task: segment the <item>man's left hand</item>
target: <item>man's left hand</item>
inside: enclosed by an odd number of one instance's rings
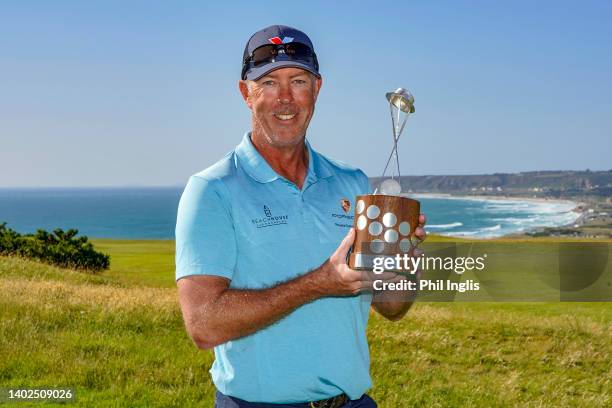
[[[424,241],[426,237],[426,232],[424,228],[424,227],[426,223],[426,217],[424,214],[420,214],[418,220],[419,224],[415,230],[415,235],[420,242]]]

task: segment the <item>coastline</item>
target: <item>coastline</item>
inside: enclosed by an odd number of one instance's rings
[[[133,190],[110,190],[67,191],[58,195],[56,191],[42,190],[33,190],[27,194],[4,194],[0,189],[0,223],[6,221],[9,227],[21,233],[34,233],[38,229],[52,230],[56,228],[77,228],[80,234],[101,239],[124,239],[157,240],[174,239],[175,209],[180,197],[179,189]],[[530,195],[494,194],[464,191],[454,193],[412,193],[403,195],[419,199],[441,199],[440,212],[432,212],[433,207],[428,209],[430,215],[441,214],[443,219],[430,218],[427,230],[434,234],[465,238],[530,237],[552,236],[612,239],[612,197],[566,196],[562,199],[554,197],[534,197]],[[471,208],[480,211],[479,207],[489,207],[488,211],[475,213],[463,211],[462,207]],[[466,200],[456,204],[448,200]],[[449,214],[456,209],[456,217]],[[25,214],[23,208],[30,208]]]
[[[558,225],[538,226],[519,232],[512,232],[495,236],[470,236],[471,239],[491,239],[503,237],[524,237],[542,234],[546,235],[556,235],[552,233],[555,229],[563,229],[576,228],[585,224],[587,212],[589,205],[583,202],[565,199],[550,198],[542,197],[510,196],[474,195],[443,193],[411,193],[402,195],[417,199],[421,198],[488,202],[523,203],[563,205],[568,207],[568,210],[563,212],[572,212],[576,214],[575,219],[565,224]],[[462,238],[460,235],[455,235],[451,232],[441,232],[440,235]],[[553,230],[549,234],[548,230]]]
[[[577,209],[586,204],[584,203],[572,200],[540,197],[512,196],[472,195],[444,193],[412,193],[405,195],[414,198],[432,198],[451,199],[464,200],[487,201],[505,201],[528,202],[544,203],[563,204],[570,204],[574,206],[573,208]]]

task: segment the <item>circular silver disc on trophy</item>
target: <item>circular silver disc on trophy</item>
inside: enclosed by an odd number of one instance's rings
[[[385,179],[381,184],[379,190],[381,194],[386,195],[390,195],[395,196],[400,195],[401,191],[401,186],[399,182],[397,180],[393,179]]]

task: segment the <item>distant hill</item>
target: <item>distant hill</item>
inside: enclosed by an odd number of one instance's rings
[[[612,170],[604,171],[539,171],[515,173],[499,173],[480,175],[449,175],[415,176],[401,176],[402,191],[410,192],[463,193],[464,194],[527,195],[560,197],[589,196],[612,197]],[[377,185],[381,178],[375,177],[370,179],[374,187]]]

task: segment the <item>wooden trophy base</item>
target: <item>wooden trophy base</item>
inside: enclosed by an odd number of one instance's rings
[[[386,257],[391,257],[395,258],[398,254],[402,256],[408,253],[417,243],[414,233],[418,225],[418,220],[420,213],[420,202],[406,197],[373,194],[371,195],[361,195],[356,197],[354,220],[354,226],[356,234],[353,250],[349,258],[349,267],[358,270],[372,270],[375,258]]]

